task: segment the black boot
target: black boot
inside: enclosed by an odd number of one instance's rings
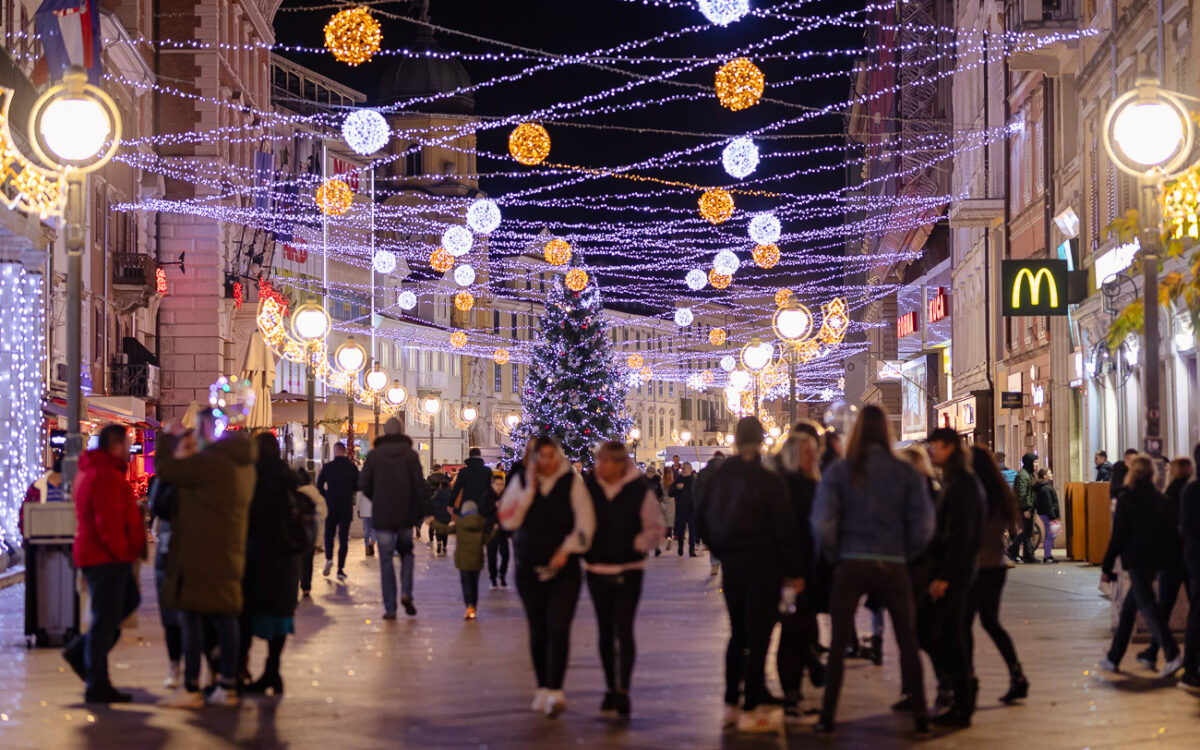
[[[1008,692],[1000,698],[1001,703],[1011,704],[1019,700],[1025,699],[1028,695],[1029,683],[1022,670],[1019,664],[1010,672],[1010,686]]]
[[[882,666],[882,637],[878,635],[871,635],[869,646],[862,649],[862,655],[876,666]]]

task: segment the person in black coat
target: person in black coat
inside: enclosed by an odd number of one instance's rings
[[[280,672],[281,656],[288,635],[294,633],[293,616],[297,605],[301,567],[300,552],[290,550],[286,534],[293,516],[293,494],[299,485],[298,477],[282,459],[276,437],[265,431],[255,437],[258,456],[256,464],[256,483],[250,511],[243,590],[241,657],[242,671],[245,676],[252,638],[256,636],[268,641],[268,654],[263,674],[259,679],[243,687],[245,693],[263,693],[270,689],[278,696],[284,691]]]
[[[1114,464],[1111,469],[1110,476],[1110,498],[1115,499],[1119,497],[1126,484],[1126,477],[1129,470],[1129,462],[1138,455],[1137,449],[1126,449],[1122,460]]]
[[[1108,460],[1106,451],[1101,450],[1096,453],[1094,457],[1094,461],[1096,473],[1095,482],[1109,482],[1112,480],[1113,466]]]
[[[696,557],[696,541],[697,533],[694,515],[694,501],[693,490],[696,477],[692,470],[691,462],[684,462],[679,473],[674,476],[670,491],[675,500],[675,518],[674,529],[677,542],[679,557],[684,555],[683,543],[685,532],[688,539],[689,557]]]
[[[1179,530],[1183,544],[1183,557],[1189,584],[1189,602],[1200,602],[1200,481],[1194,479],[1182,489],[1179,510]],[[1200,688],[1200,606],[1189,607],[1185,638],[1185,651],[1184,671],[1180,682],[1192,688]],[[1195,466],[1200,467],[1200,442],[1195,447],[1193,457]]]
[[[508,532],[499,526],[498,515],[500,498],[505,488],[505,477],[501,474],[493,474],[489,488],[479,506],[479,513],[485,519],[485,532],[491,535],[487,544],[487,565],[492,589],[507,588],[507,575],[511,553],[510,536]]]
[[[947,676],[953,691],[953,702],[947,711],[933,718],[934,722],[953,727],[969,727],[976,703],[976,688],[971,675],[971,657],[967,651],[968,595],[976,577],[984,524],[987,515],[985,496],[979,481],[975,476],[959,435],[950,428],[939,428],[930,435],[928,445],[933,464],[942,470],[943,489],[937,505],[936,531],[931,546],[931,581],[918,615],[922,636],[928,639],[924,647],[931,655],[938,672]]]
[[[324,576],[329,576],[332,568],[334,539],[336,534],[339,544],[337,560],[337,578],[345,581],[347,577],[344,571],[348,551],[349,529],[352,521],[359,478],[359,470],[352,460],[348,458],[345,444],[340,442],[334,446],[334,459],[322,467],[317,479],[317,488],[325,499],[328,513],[324,530],[324,546],[326,561],[323,571]]]
[[[1130,586],[1121,608],[1117,628],[1107,655],[1099,664],[1106,671],[1118,672],[1121,659],[1127,649],[1137,615],[1141,613],[1152,636],[1161,644],[1167,663],[1160,675],[1168,678],[1183,666],[1183,658],[1171,632],[1164,621],[1153,592],[1153,580],[1167,561],[1164,541],[1172,533],[1166,499],[1154,486],[1154,466],[1152,457],[1139,454],[1129,460],[1125,485],[1118,498],[1109,545],[1102,562],[1103,580],[1111,582],[1117,580],[1113,571],[1118,555],[1130,579]]]
[[[1180,509],[1183,489],[1193,476],[1193,465],[1191,459],[1183,457],[1172,460],[1169,466],[1169,482],[1165,492],[1168,532],[1163,540],[1164,550],[1164,564],[1158,576],[1158,604],[1164,623],[1168,626],[1181,586],[1187,591],[1188,575],[1184,557],[1183,539],[1179,532],[1180,526]],[[1158,642],[1152,639],[1148,648],[1136,655],[1138,662],[1151,669],[1156,666],[1159,647]]]

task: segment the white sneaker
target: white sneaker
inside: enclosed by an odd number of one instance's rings
[[[239,698],[235,690],[231,689],[227,689],[218,685],[208,697],[207,702],[210,705],[216,706],[235,707],[239,705]]]
[[[181,666],[177,661],[169,664],[167,677],[163,680],[163,687],[168,689],[175,690],[181,685],[181,675],[182,671]]]
[[[737,731],[747,733],[783,733],[784,729],[783,711],[779,707],[759,706],[749,711],[743,712],[737,722]]]
[[[327,560],[323,568],[322,575],[325,577],[329,577],[332,570],[333,564],[332,560]]]
[[[1105,657],[1100,660],[1099,663],[1100,668],[1108,672],[1119,673],[1120,671],[1117,665],[1112,662],[1109,658]]]
[[[531,706],[531,710],[538,713],[544,712],[549,698],[549,691],[543,688],[538,688],[536,692]]]
[[[560,690],[549,690],[547,694],[545,705],[545,713],[548,718],[556,718],[566,710],[567,706],[564,693]]]
[[[203,708],[205,703],[203,694],[198,691],[179,690],[157,702],[160,707],[180,709],[198,709]]]
[[[742,713],[739,706],[735,705],[726,705],[723,722],[723,729],[730,729],[736,727]]]
[[[1171,677],[1183,667],[1183,656],[1181,652],[1177,657],[1167,662],[1163,669],[1159,673],[1161,677]]]

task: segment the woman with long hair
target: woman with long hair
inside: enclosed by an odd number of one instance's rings
[[[971,446],[972,467],[984,490],[987,508],[982,542],[979,555],[979,568],[976,579],[968,595],[968,653],[972,655],[972,671],[973,675],[973,634],[971,626],[977,614],[982,626],[1003,657],[1010,674],[1009,691],[999,699],[1008,704],[1024,698],[1028,695],[1029,683],[1025,676],[1012,639],[1000,623],[999,616],[1001,600],[1008,569],[1008,559],[1005,552],[1004,535],[1006,531],[1012,532],[1020,521],[1020,513],[1012,487],[1004,478],[997,462],[990,451],[982,445]]]
[[[1158,576],[1158,605],[1164,621],[1168,624],[1177,599],[1180,587],[1188,585],[1188,577],[1183,551],[1183,538],[1180,532],[1180,505],[1183,488],[1192,479],[1193,465],[1191,458],[1181,457],[1172,460],[1168,466],[1168,484],[1164,492],[1167,503],[1168,525],[1172,532],[1162,541],[1166,549],[1164,565]],[[1138,662],[1152,669],[1156,666],[1159,647],[1158,642],[1152,639],[1147,649],[1137,655]]]
[[[528,621],[531,654],[538,685],[532,708],[554,719],[567,708],[562,688],[569,652],[570,630],[582,583],[579,556],[590,548],[596,525],[592,500],[583,479],[572,467],[553,438],[543,437],[536,440],[532,454],[527,459],[523,481],[511,481],[501,500],[498,520],[504,529],[515,532],[516,584]]]

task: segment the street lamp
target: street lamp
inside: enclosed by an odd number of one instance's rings
[[[778,338],[789,345],[789,423],[794,425],[796,421],[796,389],[797,385],[796,370],[796,361],[799,356],[799,346],[813,335],[814,319],[810,309],[789,297],[777,310],[772,321],[773,328]]]
[[[65,236],[67,256],[67,409],[68,433],[64,451],[63,470],[65,487],[69,489],[75,476],[83,442],[79,416],[82,396],[81,371],[82,254],[84,246],[84,217],[88,175],[108,163],[120,145],[122,124],[117,105],[104,90],[87,82],[86,71],[73,65],[64,74],[62,82],[47,89],[33,104],[30,117],[30,141],[37,157],[48,165],[55,165],[64,170],[67,180]]]
[[[680,440],[682,445],[688,445],[692,438],[692,433],[687,430],[683,430],[680,434]]]
[[[385,397],[389,403],[394,407],[398,407],[403,404],[407,400],[408,396],[407,390],[400,384],[398,380],[394,380],[386,392]]]
[[[742,348],[740,355],[743,365],[754,375],[753,382],[754,387],[753,402],[754,417],[759,415],[759,373],[769,365],[774,356],[774,346],[769,342],[761,341],[758,337],[754,337],[750,342]]]
[[[330,319],[328,314],[315,298],[310,297],[307,301],[294,310],[291,320],[293,333],[305,344],[307,413],[308,418],[306,430],[306,451],[307,467],[310,472],[315,470],[315,375],[313,361],[317,347],[321,345],[330,328]]]
[[[1157,458],[1162,456],[1159,365],[1158,263],[1161,252],[1160,221],[1160,197],[1164,180],[1185,168],[1193,150],[1194,134],[1190,110],[1182,103],[1182,95],[1163,89],[1154,73],[1144,72],[1136,78],[1135,88],[1114,100],[1104,117],[1104,147],[1116,166],[1139,180],[1138,232],[1143,260],[1144,351],[1145,361],[1143,372],[1145,427],[1144,445],[1146,453]]]
[[[442,408],[442,400],[433,394],[431,394],[422,399],[421,404],[421,410],[429,417],[430,433],[430,466],[432,467],[434,460],[434,431],[436,419],[435,418]]]
[[[374,432],[376,439],[379,434],[379,427],[380,403],[384,390],[388,387],[389,377],[387,372],[380,367],[378,361],[373,361],[371,368],[364,376],[364,384],[372,396],[374,423]]]
[[[347,445],[347,453],[353,459],[354,455],[355,439],[354,402],[356,397],[357,375],[365,365],[367,356],[364,348],[355,340],[353,336],[349,336],[334,352],[334,360],[343,373],[347,376],[348,418]]]

